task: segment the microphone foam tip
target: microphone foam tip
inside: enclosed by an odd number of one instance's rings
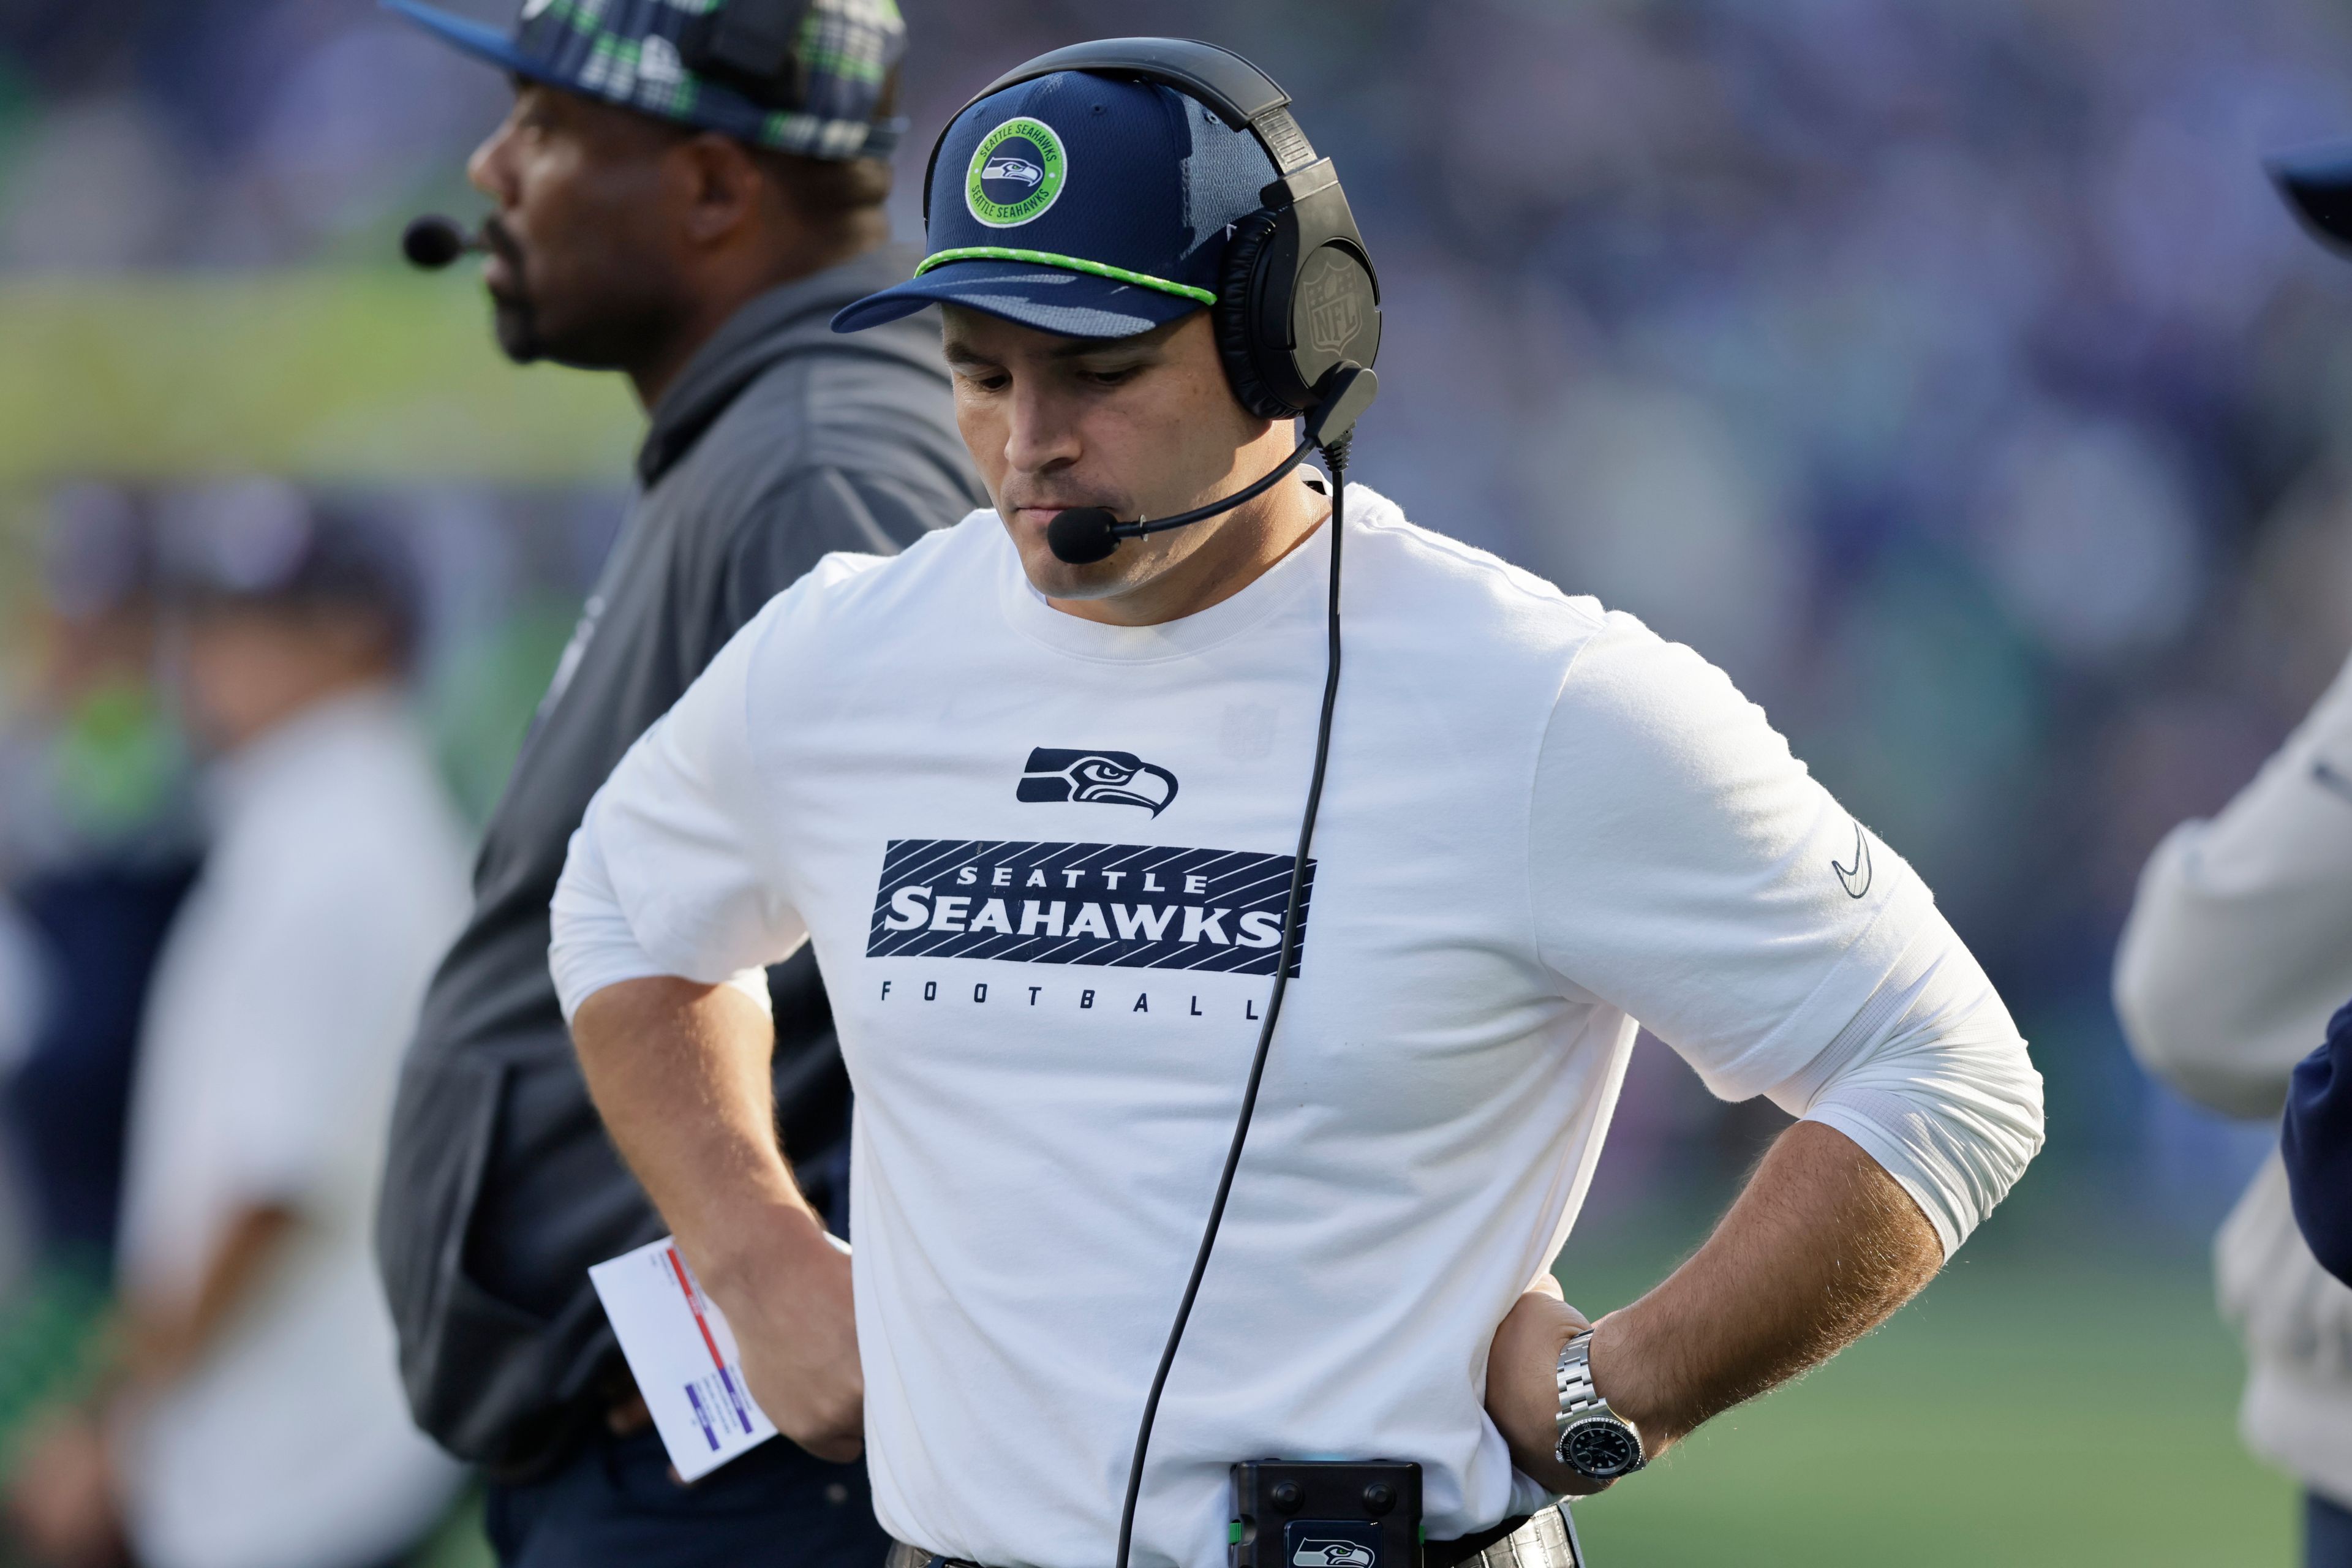
[[[1108,510],[1097,507],[1066,509],[1056,515],[1047,526],[1046,537],[1049,549],[1057,559],[1068,564],[1087,564],[1108,558],[1118,547],[1118,540],[1113,531],[1116,520]]]
[[[401,241],[403,255],[414,267],[433,271],[448,266],[466,251],[467,241],[462,230],[449,218],[428,215],[413,220],[404,230]]]

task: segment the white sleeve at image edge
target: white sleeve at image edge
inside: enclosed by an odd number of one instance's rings
[[[1911,1195],[1937,1230],[1947,1259],[2004,1197],[2044,1142],[2042,1086],[2022,1038],[1983,971],[1937,910],[1919,931],[1870,1002],[1807,1068],[1769,1091],[1773,1101],[1792,1114],[1832,1127],[1856,1142]]]
[[[551,905],[551,941],[549,962],[567,1026],[573,1020],[581,1005],[595,992],[627,980],[661,976],[670,973],[644,952],[614,891],[595,829],[597,815],[593,803],[586,818],[572,837],[566,865]],[[751,967],[730,975],[724,984],[751,998],[764,1014],[771,1012],[772,1001],[764,970]]]

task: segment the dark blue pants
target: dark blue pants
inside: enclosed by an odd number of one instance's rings
[[[502,1568],[881,1568],[889,1541],[876,1523],[865,1466],[825,1464],[781,1436],[768,1441],[688,1489],[672,1481],[659,1436],[649,1429],[633,1436],[593,1441],[551,1476],[524,1485],[490,1487],[486,1508],[486,1530]]]
[[[2314,1493],[2306,1493],[2305,1513],[2305,1568],[2352,1568],[2352,1512]]]

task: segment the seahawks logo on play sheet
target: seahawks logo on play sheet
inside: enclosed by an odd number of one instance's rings
[[[1179,786],[1175,774],[1124,752],[1068,750],[1039,747],[1031,752],[1015,797],[1024,803],[1076,802],[1142,806],[1156,817],[1175,799]]]
[[[1067,171],[1066,155],[1056,133],[1040,121],[1018,116],[1001,124],[981,139],[971,159],[966,180],[967,208],[982,225],[1000,228],[1018,226],[1034,220],[1053,205],[1065,185]]]
[[[1292,1568],[1374,1568],[1377,1560],[1375,1552],[1366,1545],[1354,1541],[1312,1538],[1300,1542],[1291,1555]]]

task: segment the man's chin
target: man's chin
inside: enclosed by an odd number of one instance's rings
[[[545,349],[539,337],[531,311],[527,304],[493,296],[494,332],[501,351],[516,364],[530,364],[545,357]]]
[[[1048,555],[1043,562],[1028,564],[1026,574],[1034,588],[1050,600],[1068,602],[1083,602],[1114,597],[1132,586],[1129,574],[1109,561],[1073,566]]]
[[[1034,589],[1049,599],[1072,603],[1112,598],[1134,587],[1140,564],[1132,543],[1125,543],[1106,559],[1083,564],[1066,563],[1055,556],[1039,529],[1034,537],[1018,541],[1024,572]]]

